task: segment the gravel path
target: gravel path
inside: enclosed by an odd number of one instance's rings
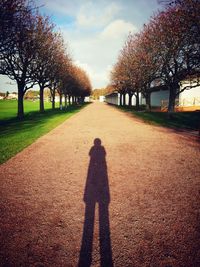
[[[108,267],[139,266],[166,267],[179,266],[186,267],[200,266],[200,147],[198,142],[191,138],[174,133],[167,129],[148,125],[121,112],[113,107],[98,103],[93,103],[11,159],[0,166],[0,190],[1,198],[0,213],[0,266],[9,267],[47,266],[52,267],[77,266],[81,267],[94,266]]]

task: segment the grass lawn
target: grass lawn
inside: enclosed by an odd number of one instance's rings
[[[156,125],[161,125],[167,127],[172,127],[183,129],[193,130],[197,130],[199,129],[200,121],[200,112],[196,111],[188,112],[177,112],[173,114],[173,118],[172,119],[168,119],[167,114],[166,112],[152,112],[140,111],[136,111],[132,108],[124,107],[119,107],[119,109],[124,110],[122,111],[128,112],[148,123]]]
[[[0,103],[0,121],[2,120],[6,120],[17,116],[17,100],[1,100]],[[39,109],[39,102],[38,100],[36,101],[25,100],[24,103],[24,108],[25,114],[30,113],[28,112],[38,111]],[[45,108],[45,110],[50,110],[52,105],[51,102],[44,102]],[[59,103],[56,103],[56,107],[58,108],[59,107]]]
[[[61,111],[58,109],[54,110],[54,111],[50,109],[52,103],[45,103],[46,110],[44,114],[40,114],[38,111],[39,104],[37,100],[37,102],[24,101],[25,105],[25,116],[23,120],[19,121],[16,117],[17,101],[8,100],[4,101],[2,100],[0,103],[0,163],[4,162],[19,152],[32,143],[38,138],[51,130],[80,110],[84,105],[80,107],[68,107],[67,111]]]

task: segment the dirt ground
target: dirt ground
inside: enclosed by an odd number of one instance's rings
[[[5,163],[0,166],[0,266],[7,267],[34,267],[60,267],[77,266],[82,267],[97,266],[106,267],[113,266],[148,267],[168,267],[172,266],[191,267],[200,266],[200,147],[198,142],[192,137],[179,134],[167,129],[146,124],[106,104],[93,103]]]

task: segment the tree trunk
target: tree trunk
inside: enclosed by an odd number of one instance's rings
[[[171,91],[170,89],[169,96],[168,111],[168,113],[173,113],[175,109],[175,97],[176,97],[172,89]]]
[[[136,110],[139,110],[139,92],[137,91],[135,96],[136,98]]]
[[[18,111],[17,116],[20,120],[21,119],[24,117],[24,102],[23,104],[24,91],[25,83],[22,83],[18,82]]]
[[[40,86],[40,112],[43,113],[44,111],[44,87],[42,86]]]
[[[126,94],[124,92],[123,97],[123,106],[126,106]]]
[[[62,94],[60,94],[60,100],[59,104],[60,106],[60,110],[62,110]]]
[[[71,97],[72,96],[68,95],[68,102],[70,106],[71,104]]]
[[[67,96],[65,94],[65,111],[67,108]]]
[[[132,98],[133,94],[131,93],[129,93],[129,101],[128,104],[130,108],[132,105]]]
[[[75,98],[76,97],[72,96],[72,102],[73,106],[75,103]]]
[[[146,111],[151,111],[151,93],[147,93],[146,96],[145,100],[146,98]]]
[[[52,96],[52,108],[54,111],[55,107],[55,96]]]
[[[54,111],[55,107],[55,89],[52,89],[51,95],[52,97],[52,108]]]
[[[168,111],[168,118],[171,119],[172,117],[173,112],[174,114],[175,108],[175,103],[177,90],[178,86],[177,88],[178,85],[171,85],[169,88],[169,98],[168,109],[167,113]]]
[[[122,106],[122,94],[120,92],[120,106]]]

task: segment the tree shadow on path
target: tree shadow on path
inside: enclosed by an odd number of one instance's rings
[[[108,180],[106,160],[105,158],[106,154],[105,148],[101,145],[101,141],[98,137],[94,141],[94,146],[91,147],[89,154],[90,160],[84,195],[84,201],[86,205],[85,210],[85,219],[84,223],[82,241],[80,253],[78,267],[89,267],[92,262],[92,253],[93,239],[95,216],[95,211],[96,203],[98,203],[99,219],[99,229],[100,253],[101,267],[113,267],[112,255],[111,242],[110,237],[109,214],[109,207],[110,197]]]

